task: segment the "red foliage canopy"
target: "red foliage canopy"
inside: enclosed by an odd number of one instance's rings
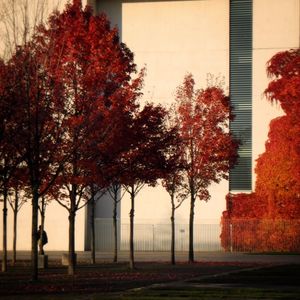
[[[167,128],[165,120],[166,122],[167,111],[161,106],[156,106],[152,104],[146,104],[144,108],[140,110],[138,109],[133,113],[131,121],[127,129],[128,133],[126,137],[127,150],[123,151],[119,159],[122,166],[120,182],[125,186],[128,186],[148,184],[154,186],[159,178],[163,178],[164,175],[170,172],[166,154],[169,148],[174,144],[176,136],[176,131],[172,128]]]
[[[110,27],[110,23],[104,15],[94,16],[89,8],[82,10],[80,1],[67,5],[63,13],[54,13],[49,20],[49,27],[41,26],[35,39],[44,44],[44,49],[52,49],[51,61],[48,66],[53,79],[58,105],[62,117],[61,124],[65,132],[62,142],[63,154],[65,158],[65,164],[63,172],[57,182],[57,190],[61,199],[68,199],[71,195],[77,199],[73,209],[77,210],[80,199],[88,199],[89,194],[86,188],[95,181],[100,182],[95,177],[98,170],[97,166],[103,166],[103,156],[116,146],[117,125],[125,112],[131,109],[136,90],[135,82],[130,84],[131,75],[135,70],[132,54],[124,44],[120,43],[117,30]],[[65,191],[60,188],[65,186]]]
[[[300,111],[300,107],[299,103],[300,99],[300,78],[299,74],[300,68],[300,49],[296,49],[287,51],[280,52],[273,56],[268,63],[267,70],[269,75],[275,77],[269,84],[269,85],[265,92],[268,97],[271,101],[278,101],[283,109],[287,115],[291,114],[295,114],[299,115]]]

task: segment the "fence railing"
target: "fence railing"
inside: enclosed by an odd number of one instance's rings
[[[136,224],[134,235],[135,249],[138,251],[170,251],[171,243],[171,226],[167,224],[157,224],[153,225],[145,224]],[[221,251],[222,249],[220,243],[220,226],[216,224],[196,224],[194,227],[194,247],[195,251]],[[188,251],[189,241],[189,229],[187,224],[178,224],[175,228],[175,247],[176,251]],[[129,250],[129,225],[124,223],[121,227],[121,250]]]
[[[254,252],[300,252],[300,220],[294,219],[295,220],[269,219],[249,219],[247,220],[234,218],[223,221],[221,237],[221,246],[227,251]]]
[[[136,251],[170,251],[171,243],[171,224],[134,224],[134,246]],[[194,224],[194,251],[222,251],[220,240],[221,228],[220,224]],[[112,251],[114,246],[114,241],[112,221],[107,219],[95,219],[96,235],[96,249],[99,251]],[[189,228],[188,224],[176,224],[175,229],[175,247],[176,251],[188,251],[189,241]],[[118,224],[118,232],[119,236],[118,241],[118,248],[121,250],[129,250],[130,224]]]
[[[221,224],[194,224],[194,251],[232,251],[237,252],[290,251],[300,251],[300,220],[290,220],[286,221],[280,220],[227,220]],[[134,225],[134,246],[136,251],[170,251],[171,245],[171,224],[137,224]],[[112,251],[114,247],[114,239],[112,219],[95,219],[96,235],[96,251]],[[188,224],[176,224],[175,229],[175,247],[176,251],[188,251],[189,241],[189,228]],[[121,224],[118,220],[118,250],[129,250],[129,241],[130,225],[126,223]]]

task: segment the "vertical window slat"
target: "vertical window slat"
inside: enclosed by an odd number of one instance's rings
[[[229,179],[229,187],[230,191],[252,191],[252,0],[230,0],[230,95],[231,103],[234,109],[235,119],[231,122],[230,127],[231,132],[241,141],[238,163],[234,168],[230,170]]]

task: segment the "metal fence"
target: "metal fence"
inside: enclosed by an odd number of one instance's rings
[[[167,224],[157,224],[153,225],[145,224],[136,224],[134,234],[135,249],[138,251],[170,251],[171,243],[171,225]],[[220,226],[216,224],[196,224],[194,227],[194,251],[221,251],[222,249],[220,243]],[[178,224],[175,228],[175,247],[176,251],[188,251],[189,239],[189,229],[187,224]],[[123,224],[121,227],[121,250],[129,250],[129,224]]]
[[[171,224],[134,224],[134,246],[136,251],[170,251],[171,243]],[[218,224],[194,224],[194,251],[222,251],[223,249],[220,242],[221,226]],[[114,244],[113,230],[112,221],[107,219],[95,219],[96,231],[96,250],[101,251],[109,251],[113,250]],[[189,239],[189,229],[188,224],[176,224],[175,229],[175,247],[176,251],[188,251]],[[119,242],[118,248],[121,250],[129,250],[129,246],[130,224],[119,224],[118,222]]]
[[[244,252],[300,252],[300,220],[294,219],[289,220],[275,219],[249,219],[247,220],[234,218],[236,219],[227,220],[223,223],[221,235],[221,243],[225,251]]]
[[[274,220],[257,219],[253,220],[230,220],[222,223],[223,225],[215,223],[207,224],[194,224],[194,251],[223,251],[246,252],[256,252],[277,251],[291,252],[300,251],[300,220]],[[140,224],[138,223],[134,225],[134,246],[136,251],[170,251],[171,245],[171,224]],[[96,251],[112,251],[114,247],[114,239],[112,219],[95,219],[96,233]],[[188,251],[189,241],[189,228],[188,224],[176,224],[175,229],[175,247],[176,251]],[[128,223],[122,224],[118,220],[118,250],[129,250],[129,244],[130,226]]]

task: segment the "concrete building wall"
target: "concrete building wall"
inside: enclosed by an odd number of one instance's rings
[[[211,73],[217,76],[224,76],[226,89],[228,87],[229,59],[229,0],[175,1],[96,1],[97,10],[106,12],[110,17],[113,25],[117,25],[120,30],[122,39],[135,54],[135,61],[139,67],[146,65],[147,69],[143,100],[161,103],[169,103],[173,100],[176,87],[181,83],[186,72],[193,72],[198,87],[205,87],[207,74]],[[253,125],[252,129],[253,147],[252,153],[253,167],[253,188],[255,184],[255,161],[264,150],[270,120],[282,113],[279,107],[268,103],[263,94],[269,80],[266,74],[266,62],[278,51],[299,47],[299,0],[253,0],[253,85],[252,89],[253,97]],[[153,188],[145,188],[138,196],[136,208],[136,223],[164,223],[169,222],[170,205],[168,196],[161,186]],[[212,219],[219,220],[221,213],[225,208],[225,196],[228,191],[228,182],[222,182],[218,185],[213,185],[210,190],[212,197],[208,203],[197,203],[196,210],[195,222],[202,222],[206,219]],[[189,207],[188,200],[177,212],[177,222],[187,222]],[[129,197],[122,200],[122,222],[128,222],[128,215],[130,207]]]
[[[164,104],[171,103],[174,99],[176,88],[182,82],[185,75],[189,72],[193,74],[198,87],[205,87],[207,78],[210,73],[225,78],[225,88],[228,87],[229,59],[229,1],[211,0],[209,1],[123,1],[122,6],[122,22],[121,27],[122,39],[134,53],[136,62],[139,67],[146,65],[147,71],[145,82],[143,101],[151,101]],[[160,185],[154,188],[146,187],[137,195],[136,208],[136,223],[169,223],[170,217],[170,203],[169,196]],[[224,181],[211,189],[212,199],[209,203],[197,202],[196,207],[195,224],[206,219],[218,219],[225,206],[224,196],[228,190],[228,182]],[[187,223],[189,211],[189,199],[176,212],[177,223]],[[121,204],[122,222],[128,222],[128,216],[130,208],[129,197],[125,197]]]
[[[96,197],[94,216],[95,226],[95,231],[96,249],[102,248],[100,249],[108,248],[107,244],[108,245],[112,245],[113,239],[113,216],[114,202],[112,196],[109,192],[104,193],[102,196],[99,192]],[[92,210],[92,203],[89,203],[85,209],[85,230],[84,235],[85,239],[84,250],[91,250],[91,234]],[[117,211],[117,222],[118,232],[120,232],[120,202],[116,203]],[[118,194],[118,200],[121,197],[120,190]],[[118,239],[119,241],[120,237],[119,235]]]

